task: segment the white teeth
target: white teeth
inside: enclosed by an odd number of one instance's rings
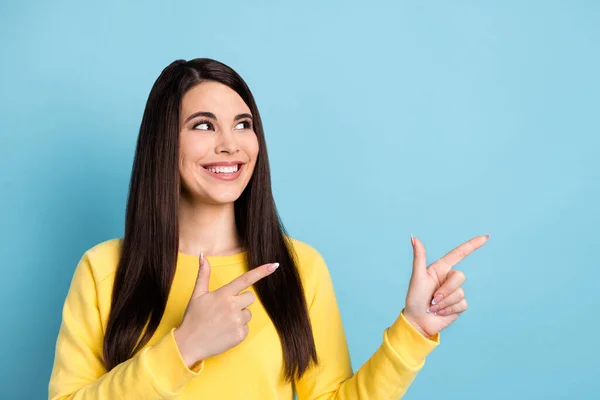
[[[238,171],[238,165],[233,165],[235,166],[226,166],[228,167],[223,166],[219,166],[215,167],[213,166],[206,168],[209,171],[215,173],[234,173]]]

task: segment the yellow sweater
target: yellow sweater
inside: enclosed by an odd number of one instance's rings
[[[97,245],[86,252],[78,263],[63,309],[62,322],[57,340],[55,359],[49,385],[49,399],[157,400],[162,399],[225,399],[264,400],[293,398],[293,387],[283,378],[283,354],[277,333],[258,298],[249,308],[253,316],[249,324],[249,335],[242,343],[219,355],[205,359],[191,369],[183,362],[172,332],[181,322],[195,282],[198,270],[198,257],[179,253],[174,281],[160,326],[149,343],[133,357],[107,373],[102,357],[103,337],[109,314],[114,274],[118,261],[121,239],[112,239]],[[299,400],[341,399],[398,399],[404,394],[425,362],[425,358],[439,343],[439,333],[429,340],[414,329],[401,313],[393,324],[383,332],[382,343],[372,356],[353,374],[345,335],[331,279],[326,264],[318,251],[304,242],[293,240],[311,318],[320,366],[311,369],[299,380],[294,382]],[[230,256],[207,257],[211,264],[210,290],[217,289],[245,272],[245,252]]]

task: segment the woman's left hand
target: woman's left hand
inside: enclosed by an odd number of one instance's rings
[[[413,250],[414,254],[412,274],[407,294],[405,307],[402,312],[407,320],[420,332],[425,336],[429,338],[447,327],[457,319],[461,313],[467,309],[467,303],[462,285],[466,279],[463,272],[451,268],[460,261],[487,242],[489,235],[484,235],[473,238],[457,247],[443,257],[426,267],[426,255],[424,246],[418,238],[413,238]]]

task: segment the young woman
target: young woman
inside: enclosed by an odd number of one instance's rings
[[[396,399],[402,396],[424,364],[426,356],[439,344],[439,333],[467,309],[463,290],[464,274],[450,268],[487,241],[488,235],[475,237],[426,268],[425,250],[420,240],[411,237],[414,251],[413,271],[404,307],[393,324],[384,331],[380,348],[353,374],[345,335],[328,269],[318,250],[287,235],[279,219],[272,194],[267,150],[260,115],[250,90],[240,76],[229,67],[212,59],[177,60],[164,69],[150,92],[139,132],[127,205],[124,237],[103,242],[86,251],[78,264],[64,306],[49,389],[49,399],[261,399],[292,399],[294,390],[300,399]]]

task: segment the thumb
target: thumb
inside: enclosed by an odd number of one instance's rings
[[[201,251],[199,259],[199,268],[197,278],[193,292],[192,298],[196,298],[208,292],[209,290],[209,285],[210,275],[211,269],[209,261],[204,257],[203,251]]]
[[[411,239],[413,246],[413,277],[417,277],[422,276],[427,273],[426,266],[426,254],[425,249],[423,245],[420,240],[416,238],[411,234]]]

